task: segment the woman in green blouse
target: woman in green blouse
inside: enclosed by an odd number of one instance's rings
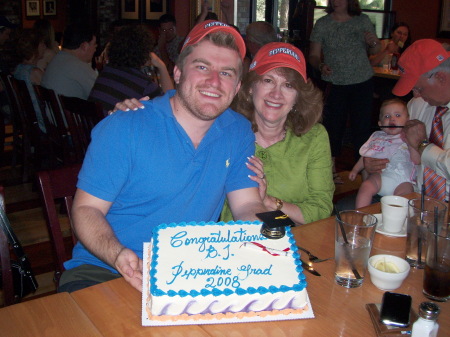
[[[305,59],[300,50],[289,44],[274,42],[266,45],[258,51],[248,73],[244,79],[240,90],[231,107],[246,116],[251,122],[256,139],[256,155],[249,159],[248,166],[256,175],[249,178],[258,182],[261,197],[269,210],[280,210],[287,214],[296,224],[304,224],[327,217],[331,214],[334,189],[330,148],[327,132],[320,123],[323,105],[321,91],[307,79]],[[227,221],[233,219],[226,203],[220,220]]]

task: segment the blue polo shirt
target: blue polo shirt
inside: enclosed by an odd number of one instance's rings
[[[235,190],[258,186],[247,177],[251,172],[246,166],[247,157],[253,155],[255,138],[248,119],[228,108],[214,122],[198,147],[194,148],[192,141],[173,115],[169,99],[176,93],[173,89],[165,95],[144,103],[146,109],[126,112],[120,111],[106,118],[96,126],[92,133],[92,139],[79,175],[77,187],[98,198],[112,202],[112,206],[106,216],[120,242],[135,252],[142,258],[142,243],[150,240],[153,228],[162,223],[198,221],[216,221],[219,217],[227,193]],[[70,269],[83,264],[94,264],[115,271],[87,251],[79,242],[73,249],[73,258],[65,263],[65,268]]]

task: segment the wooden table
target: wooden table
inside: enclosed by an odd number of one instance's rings
[[[65,293],[50,296],[0,309],[0,336],[112,336],[201,337],[205,336],[228,337],[265,337],[336,336],[375,336],[375,332],[365,305],[369,303],[380,303],[384,292],[373,286],[368,274],[361,288],[349,289],[336,285],[334,281],[334,261],[330,260],[314,266],[323,275],[319,277],[306,273],[308,285],[307,289],[315,316],[315,319],[252,323],[177,326],[167,327],[141,327],[141,294],[121,279],[104,283],[69,294]],[[335,218],[332,217],[293,229],[298,244],[310,250],[321,258],[334,256],[334,235]],[[409,276],[395,292],[410,294],[413,299],[413,307],[416,311],[420,303],[427,300],[422,293],[422,284],[423,270],[412,269]],[[376,233],[371,255],[385,253],[404,257],[405,238],[389,237]],[[438,303],[441,309],[439,336],[450,336],[450,303]],[[370,213],[380,213],[380,204],[375,204],[362,209]]]
[[[381,67],[373,67],[374,72],[374,76],[377,77],[392,79],[398,80],[400,78],[399,71],[396,72],[398,73],[394,73],[390,70],[385,70]]]
[[[141,327],[141,294],[130,286],[122,279],[112,281],[72,293],[74,299],[104,336],[190,336],[245,337],[249,336],[266,337],[281,336],[285,337],[314,336],[375,336],[375,332],[368,313],[365,308],[365,303],[380,303],[384,292],[372,285],[368,272],[362,288],[348,289],[334,284],[334,259],[314,265],[323,276],[319,277],[307,273],[308,291],[316,319],[253,323],[158,327]],[[334,216],[320,221],[298,227],[293,230],[298,243],[322,258],[334,256]],[[413,308],[417,311],[419,304],[427,300],[422,293],[422,284],[423,270],[413,270],[408,277],[396,292],[410,294],[413,298]],[[405,238],[389,237],[376,233],[372,255],[386,253],[404,257]],[[439,336],[450,336],[450,303],[439,303],[441,310]],[[375,204],[363,209],[371,213],[380,213],[380,204]]]
[[[41,336],[47,336],[51,337],[58,336],[102,336],[102,334],[96,329],[94,325],[73,299],[68,293],[61,293],[10,306],[0,309],[0,336],[16,337],[23,337],[28,336],[32,337]]]

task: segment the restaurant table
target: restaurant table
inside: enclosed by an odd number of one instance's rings
[[[381,67],[373,67],[374,72],[374,76],[377,77],[392,79],[397,80],[401,77],[400,76],[399,71],[395,72],[391,70],[386,69],[386,70]]]
[[[384,292],[373,285],[367,272],[363,285],[359,288],[349,289],[337,285],[334,281],[334,259],[313,265],[322,276],[318,277],[305,272],[308,284],[307,289],[315,317],[311,319],[276,321],[268,322],[180,326],[162,327],[141,327],[141,294],[126,283],[122,278],[71,293],[72,297],[104,336],[147,336],[176,337],[181,336],[260,337],[339,336],[376,336],[375,331],[365,305],[369,303],[380,303]],[[331,217],[323,220],[293,228],[297,243],[321,258],[334,257],[334,238],[335,218]],[[411,269],[409,276],[395,292],[412,295],[413,309],[417,312],[420,303],[427,300],[422,293],[423,270]],[[390,237],[376,233],[371,254],[393,254],[403,258],[406,238]],[[450,303],[438,303],[441,309],[439,322],[440,326],[438,336],[450,336]],[[380,213],[380,204],[375,204],[361,209],[373,214]],[[418,195],[411,193],[410,198]]]
[[[23,337],[50,336],[48,337],[61,336],[67,337],[74,336],[103,336],[76,303],[69,293],[61,293],[5,307],[0,309],[0,336],[16,337]]]

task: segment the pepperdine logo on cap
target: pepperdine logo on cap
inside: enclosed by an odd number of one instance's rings
[[[234,28],[222,22],[211,20],[207,20],[198,24],[191,30],[186,38],[183,46],[181,50],[190,45],[196,44],[202,40],[207,34],[215,32],[220,31],[231,34],[234,38],[240,54],[242,59],[244,59],[246,52],[245,42],[239,32]]]
[[[293,69],[301,75],[305,81],[307,81],[306,64],[304,56],[300,50],[291,44],[279,42],[273,42],[265,45],[259,49],[255,56],[253,61],[250,66],[249,71],[256,71],[257,74],[262,75],[276,68],[285,67]]]
[[[403,52],[398,62],[401,76],[392,91],[393,94],[397,96],[403,96],[409,93],[422,75],[435,68],[450,57],[450,52],[447,52],[439,42],[431,39],[423,39],[415,42]]]

